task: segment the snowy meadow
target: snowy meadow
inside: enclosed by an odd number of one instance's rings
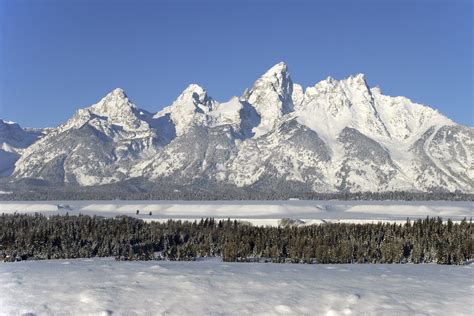
[[[254,314],[259,315],[297,314],[308,315],[398,315],[402,314],[433,315],[473,315],[474,271],[472,266],[418,265],[306,265],[243,263],[223,263],[216,259],[191,262],[118,262],[111,259],[78,259],[74,260],[32,261],[9,264],[0,263],[0,315],[52,315],[56,314],[133,315],[151,314],[156,315]]]

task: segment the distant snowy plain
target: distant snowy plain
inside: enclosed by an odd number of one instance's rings
[[[5,315],[86,315],[162,315],[166,314],[183,315],[235,314],[272,315],[286,314],[321,315],[472,315],[474,311],[474,266],[410,265],[374,265],[370,264],[338,265],[271,264],[257,263],[224,263],[216,259],[191,262],[117,262],[110,259],[77,259],[75,260],[29,261],[13,263],[0,263],[0,314]]]
[[[381,222],[405,222],[407,218],[413,219],[439,216],[446,220],[450,218],[454,221],[459,221],[465,218],[469,219],[474,216],[474,202],[432,201],[343,201],[336,200],[324,201],[296,200],[274,201],[122,201],[114,200],[112,201],[50,201],[0,202],[0,213],[32,213],[37,212],[49,215],[68,213],[72,215],[82,214],[107,216],[126,215],[143,219],[147,221],[165,221],[169,219],[198,220],[202,218],[211,217],[218,219],[235,219],[250,222],[255,225],[278,225],[279,220],[283,218],[291,218],[303,220],[307,224],[315,224],[327,222],[349,222],[354,223]],[[135,214],[138,209],[140,214]]]

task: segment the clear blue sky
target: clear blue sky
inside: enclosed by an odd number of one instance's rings
[[[230,1],[124,1],[72,0],[38,1],[0,0],[0,117],[33,127],[54,126],[66,120],[79,108],[93,104],[115,87],[122,87],[137,105],[150,111],[156,111],[171,103],[189,83],[199,83],[217,100],[222,101],[239,94],[273,64],[284,61],[288,64],[293,80],[308,87],[329,76],[339,79],[361,72],[366,74],[369,86],[379,85],[387,95],[404,95],[417,102],[430,105],[463,125],[474,126],[473,75],[473,7],[471,0],[421,1]]]

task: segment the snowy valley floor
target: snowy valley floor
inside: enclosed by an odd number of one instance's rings
[[[328,222],[370,223],[379,221],[404,223],[407,218],[413,219],[439,216],[446,220],[460,221],[464,218],[469,219],[474,216],[474,203],[469,201],[462,202],[450,201],[350,201],[328,200],[323,201],[313,200],[255,201],[115,201],[0,201],[0,213],[30,213],[39,212],[47,215],[66,214],[75,215],[79,214],[109,216],[124,215],[136,217],[149,221],[165,221],[169,219],[196,220],[207,217],[213,217],[217,219],[236,219],[250,222],[255,225],[278,225],[279,220],[283,218],[301,219],[307,224],[318,224]],[[135,215],[138,209],[140,214]]]
[[[0,315],[100,314],[109,315],[163,314],[184,315],[224,314],[252,314],[273,315],[278,314],[337,315],[361,314],[378,315],[472,315],[474,311],[474,266],[410,265],[314,265],[247,263],[224,263],[216,259],[191,262],[117,262],[110,259],[79,259],[75,260],[31,261],[12,263],[0,263]]]

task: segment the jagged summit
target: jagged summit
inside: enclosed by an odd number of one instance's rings
[[[173,103],[172,106],[178,106],[188,101],[190,101],[194,103],[194,105],[198,106],[200,104],[204,105],[209,103],[213,101],[211,97],[209,97],[205,89],[199,85],[197,84],[190,84],[180,95]]]
[[[358,89],[365,92],[366,93],[370,94],[370,88],[366,78],[365,74],[361,73],[357,73],[359,74],[349,76],[349,77],[343,80],[347,85],[351,86],[355,89]]]
[[[176,135],[182,135],[191,127],[195,125],[201,125],[207,123],[207,115],[214,107],[216,103],[212,98],[208,96],[206,90],[197,84],[190,84],[170,106],[157,113],[156,117],[158,118],[164,115],[170,115],[170,119],[175,125]]]
[[[281,91],[284,89],[292,88],[292,83],[290,74],[288,68],[286,64],[281,62],[272,67],[268,70],[254,83],[254,87],[257,85],[263,85],[263,82],[270,82],[274,86],[275,90],[281,90],[278,92],[289,92],[287,91]]]
[[[110,92],[97,103],[88,108],[99,115],[106,115],[110,114],[114,115],[115,112],[120,109],[122,110],[130,108],[135,108],[135,106],[129,99],[125,92],[122,88],[116,88]]]
[[[127,96],[124,90],[125,89],[120,88],[116,88],[107,94],[107,98],[109,96],[116,96],[120,98],[127,98]]]
[[[292,111],[294,107],[292,98],[293,90],[293,83],[286,64],[282,63],[278,63],[263,74],[260,78],[256,80],[252,87],[246,91],[242,97],[242,100],[252,105],[261,118],[260,124],[254,130],[256,136],[263,135],[275,127],[276,121],[286,114]]]
[[[72,118],[23,150],[15,166],[12,178],[41,178],[54,183],[88,185],[113,183],[137,177],[169,186],[198,186],[210,191],[224,187],[241,188],[272,192],[288,190],[296,193],[314,191],[451,191],[474,192],[474,172],[472,168],[474,153],[474,130],[454,123],[434,109],[415,103],[404,97],[384,96],[378,87],[370,88],[364,74],[357,74],[338,80],[329,77],[306,89],[293,82],[286,63],[278,63],[262,74],[241,97],[232,97],[228,102],[219,102],[210,97],[204,88],[192,83],[167,107],[155,114],[150,113],[135,106],[122,89],[116,88],[92,106],[78,110]],[[3,149],[10,150],[11,144],[6,144]]]
[[[287,73],[288,71],[288,66],[283,62],[279,62],[266,71],[262,76],[262,78],[267,77],[274,77],[275,75]]]
[[[351,75],[347,78],[354,80],[354,81],[362,84],[362,83],[366,84],[366,75],[363,73],[358,73],[354,75]]]
[[[369,86],[366,79],[366,75],[362,73],[358,73],[360,74],[351,75],[345,78],[338,80],[330,76],[323,80],[315,84],[314,87],[321,89],[330,89],[336,86],[343,86],[350,89],[354,90],[355,89],[370,90]]]

